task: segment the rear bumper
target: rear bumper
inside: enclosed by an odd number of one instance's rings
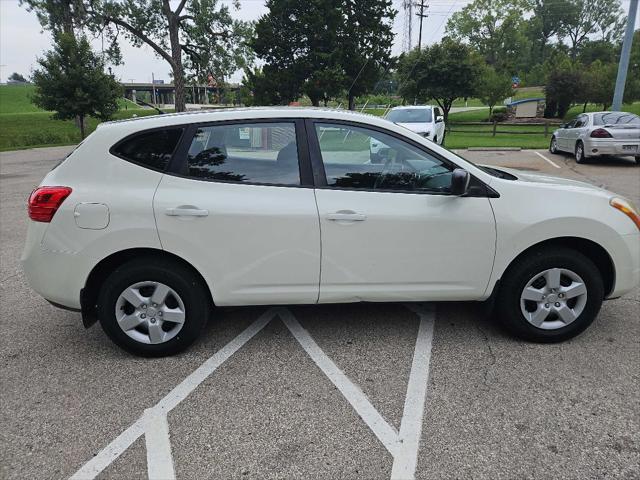
[[[640,142],[636,140],[603,139],[595,139],[589,138],[585,140],[585,155],[588,156],[608,155],[629,156],[635,156],[640,155]],[[635,146],[635,150],[629,150],[624,148],[624,146]]]
[[[83,287],[83,280],[86,276],[77,254],[64,252],[56,252],[45,249],[42,245],[42,240],[48,224],[36,222],[31,222],[29,227],[24,249],[21,258],[21,263],[27,280],[32,288],[49,302],[59,307],[74,310],[80,310],[80,291]]]

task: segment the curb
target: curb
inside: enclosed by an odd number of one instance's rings
[[[520,151],[523,149],[520,147],[469,147],[465,149],[468,151]]]

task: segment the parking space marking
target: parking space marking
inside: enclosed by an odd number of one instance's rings
[[[281,308],[280,315],[282,320],[302,347],[320,369],[336,387],[390,453],[395,457],[398,445],[398,433],[382,416],[373,406],[362,390],[351,381],[335,364],[317,344],[309,334],[288,310]]]
[[[426,399],[430,367],[430,363],[434,326],[434,311],[432,306],[410,304],[406,306],[420,317],[420,322],[405,401],[398,440],[399,444],[398,452],[394,457],[391,478],[396,479],[414,478],[416,466],[423,421],[423,416]]]
[[[219,350],[174,388],[153,407],[146,410],[142,416],[73,475],[70,480],[93,479],[112,463],[140,437],[145,434],[148,475],[150,479],[176,479],[171,451],[169,425],[167,419],[168,413],[179,404],[229,358],[257,334],[275,317],[279,317],[308,355],[340,392],[393,457],[391,479],[413,479],[415,475],[429,375],[429,368],[435,316],[433,307],[411,304],[406,307],[417,314],[420,320],[399,434],[375,408],[363,391],[347,377],[325,353],[289,310],[284,307],[270,308],[240,334]]]
[[[168,422],[166,413],[152,409],[148,409],[145,413],[145,438],[147,457],[148,478],[151,480],[175,480],[175,473],[170,443]]]
[[[265,327],[274,316],[274,309],[269,309],[239,335],[213,355],[163,398],[153,408],[166,414],[183,400],[199,385],[231,356]],[[145,420],[144,416],[135,422],[74,474],[70,480],[92,480],[113,462],[138,439],[141,435],[145,434]]]
[[[561,167],[551,160],[537,151],[532,152],[534,153],[556,168],[561,169]]]

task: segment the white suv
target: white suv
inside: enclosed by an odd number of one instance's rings
[[[578,182],[473,165],[423,137],[383,119],[341,111],[314,109],[268,108],[163,115],[104,124],[48,175],[29,198],[30,223],[22,262],[32,287],[54,305],[81,311],[85,327],[98,320],[109,337],[123,348],[141,355],[168,355],[184,349],[197,338],[215,305],[305,304],[368,301],[495,300],[502,320],[517,335],[535,341],[560,341],[582,332],[596,317],[603,299],[621,296],[640,282],[640,218],[631,203],[609,192]],[[371,163],[369,157],[372,138],[388,146],[384,163]]]

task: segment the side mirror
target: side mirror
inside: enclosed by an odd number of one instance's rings
[[[470,174],[465,170],[460,168],[456,168],[452,173],[450,190],[453,195],[460,196],[464,195],[467,191],[469,186],[470,180]]]
[[[437,116],[435,122],[436,123],[440,123],[444,121],[442,116]]]
[[[563,129],[567,128],[567,124],[565,123],[561,123],[563,124],[560,124],[559,128]]]

